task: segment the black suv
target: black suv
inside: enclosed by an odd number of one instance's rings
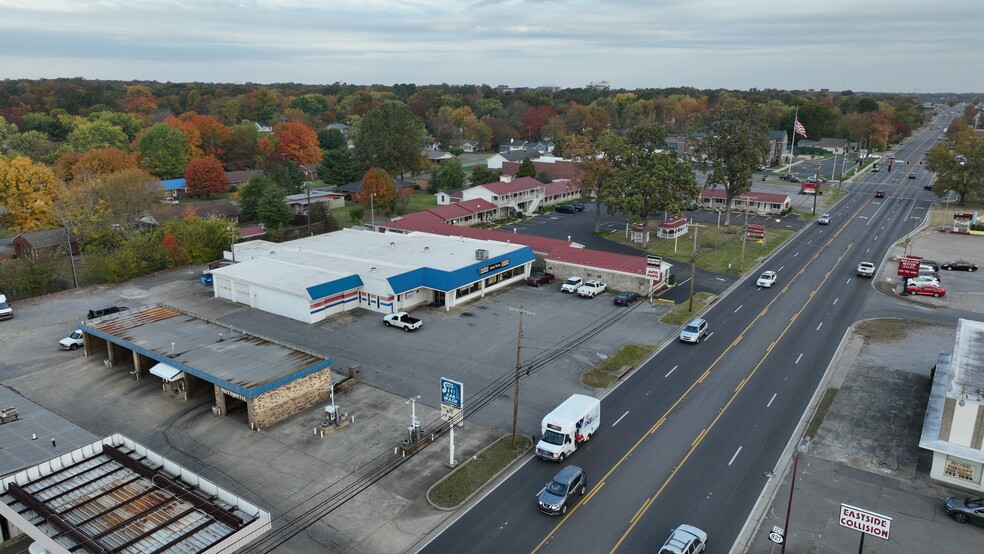
[[[103,307],[89,310],[87,316],[88,319],[93,319],[125,310],[128,310],[128,307],[124,306],[107,306]]]
[[[572,205],[559,205],[555,207],[555,212],[572,214],[576,212],[576,208]]]
[[[550,515],[562,515],[567,513],[568,506],[573,503],[575,497],[582,496],[586,493],[586,477],[584,471],[577,466],[569,465],[564,468],[554,477],[552,481],[547,483],[537,496],[540,511]]]

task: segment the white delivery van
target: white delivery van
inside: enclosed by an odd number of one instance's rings
[[[543,418],[541,429],[541,438],[536,447],[536,455],[542,459],[553,461],[561,461],[576,450],[578,444],[586,441],[596,432],[600,425],[600,400],[586,395],[574,394]]]

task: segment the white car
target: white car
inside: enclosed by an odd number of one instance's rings
[[[567,279],[561,286],[561,291],[572,294],[576,292],[578,288],[582,285],[583,281],[580,277],[574,276]]]
[[[817,223],[821,225],[827,225],[830,223],[831,219],[831,215],[828,213],[823,213],[818,219]]]
[[[599,294],[604,293],[608,286],[602,282],[593,280],[585,283],[577,289],[577,293],[579,296],[592,298]]]
[[[911,278],[906,281],[906,285],[909,286],[913,285],[917,286],[921,286],[926,284],[938,287],[940,286],[940,281],[934,277],[926,275],[921,275],[917,277]]]
[[[770,288],[774,285],[777,280],[777,273],[774,271],[764,271],[758,279],[756,283],[758,287]]]
[[[60,348],[64,350],[74,350],[84,345],[83,335],[82,331],[77,330],[69,336],[59,341]]]
[[[862,277],[871,277],[874,275],[876,267],[873,263],[869,262],[860,262],[857,267],[856,271],[856,275]]]

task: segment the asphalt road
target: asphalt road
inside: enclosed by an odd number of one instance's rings
[[[771,258],[766,267],[779,272],[779,281],[774,289],[756,289],[753,276],[739,283],[705,313],[713,333],[699,346],[671,342],[602,401],[602,429],[567,461],[585,468],[590,486],[587,496],[563,518],[551,518],[537,513],[534,496],[560,466],[532,459],[424,548],[423,552],[470,551],[542,551],[637,552],[654,550],[679,523],[692,523],[708,532],[712,544],[733,545],[772,472],[777,467],[800,420],[848,327],[860,316],[873,291],[869,280],[856,278],[853,270],[859,260],[880,262],[893,243],[918,227],[934,197],[921,186],[928,183],[929,174],[910,179],[900,170],[868,174],[863,180],[851,184],[845,197],[831,209],[831,225],[809,225]],[[936,141],[931,130],[909,141],[897,151],[897,159],[914,159]],[[876,189],[888,190],[885,199],[874,199]]]

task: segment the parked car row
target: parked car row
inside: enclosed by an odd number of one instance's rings
[[[571,214],[584,211],[584,203],[573,203],[571,204],[564,204],[555,206],[554,211],[560,213],[567,213]]]

